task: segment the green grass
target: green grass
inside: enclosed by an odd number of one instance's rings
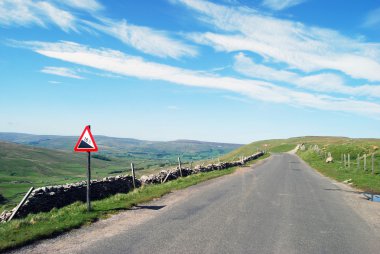
[[[145,186],[126,194],[118,194],[102,200],[92,202],[93,209],[90,213],[86,212],[86,205],[82,203],[78,202],[59,209],[54,209],[48,213],[31,214],[22,219],[17,219],[7,223],[0,224],[0,251],[24,245],[33,241],[53,236],[95,221],[100,218],[104,218],[121,210],[126,210],[137,204],[143,203],[162,196],[175,190],[182,189],[210,179],[229,174],[235,171],[236,167],[228,169],[197,174],[171,181],[164,184]]]
[[[271,152],[278,153],[283,152],[287,152],[293,150],[296,146],[293,144],[280,144],[269,148],[270,153]]]
[[[267,150],[270,152],[285,152],[294,149],[297,144],[304,143],[307,148],[314,145],[318,145],[322,152],[318,155],[312,151],[298,152],[301,158],[314,168],[325,175],[339,181],[344,181],[350,179],[355,187],[369,192],[380,193],[380,149],[380,139],[353,139],[345,137],[313,136],[299,137],[285,139],[278,139],[258,141],[242,147],[222,157],[221,160],[235,160],[242,156],[246,156],[252,154],[258,150]],[[371,163],[370,157],[367,158],[367,172],[363,168],[363,154],[370,154],[375,152],[375,173],[373,176],[370,171]],[[351,165],[350,169],[344,168],[341,159],[341,155],[350,153],[351,161]],[[328,165],[325,161],[325,152],[331,152],[334,159],[334,163]],[[357,170],[356,158],[359,153],[361,157],[361,169]]]
[[[269,152],[286,152],[291,150],[295,148],[298,143],[298,139],[276,139],[272,140],[266,140],[253,142],[247,145],[241,147],[221,157],[220,158],[221,161],[232,161],[239,160],[241,156],[249,156],[259,151],[265,150]]]
[[[371,145],[366,142],[360,142],[356,144],[350,144],[330,145],[325,149],[327,152],[331,152],[334,159],[334,163],[326,163],[324,152],[320,155],[311,150],[303,151],[305,152],[299,151],[298,153],[303,160],[309,164],[309,165],[323,174],[336,180],[341,182],[350,179],[352,179],[353,186],[367,192],[376,193],[380,193],[380,155],[377,151],[375,154],[374,173],[372,176],[371,167],[371,156],[367,157],[367,170],[365,171],[363,167],[363,160],[362,156],[364,152],[369,153],[371,152],[369,148]],[[350,152],[351,158],[350,168],[345,167],[341,160],[341,154]],[[360,169],[358,169],[356,161],[357,155],[359,152],[361,155]]]
[[[55,150],[32,146],[4,142],[0,141],[0,194],[6,198],[5,204],[0,204],[0,214],[3,210],[13,208],[22,198],[30,187],[37,187],[77,182],[86,179],[86,154],[63,150]],[[145,174],[151,174],[164,169],[177,167],[178,153],[182,153],[183,166],[188,166],[187,162],[196,158],[204,159],[223,154],[237,147],[237,145],[199,142],[193,141],[159,142],[155,142],[151,147],[147,141],[135,141],[134,145],[133,140],[99,137],[99,145],[104,153],[94,153],[92,161],[92,177],[97,180],[107,176],[130,173],[130,163],[134,162],[137,178]],[[46,138],[38,136],[42,141],[35,144],[57,149],[61,149],[73,146],[74,141],[67,137],[52,137]],[[24,141],[28,144],[33,143],[30,138],[36,138],[35,136],[20,134],[18,141]],[[139,153],[131,155],[129,149],[133,149]],[[114,153],[115,147],[120,148],[119,153]]]

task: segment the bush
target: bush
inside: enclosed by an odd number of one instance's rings
[[[93,155],[92,154],[92,158],[93,158],[106,161],[111,161],[111,159],[103,155],[97,154]]]

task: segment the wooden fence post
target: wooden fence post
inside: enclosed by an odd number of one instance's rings
[[[18,211],[23,205],[26,201],[34,189],[34,187],[31,187],[27,193],[18,205],[17,205],[12,214],[7,221],[11,221],[15,215],[16,215]]]
[[[178,162],[179,166],[180,176],[183,177],[182,172],[181,165],[181,161],[179,156],[178,158]]]
[[[135,172],[134,165],[135,164],[131,163],[132,177],[133,184],[134,190],[136,188],[135,181]]]
[[[372,170],[372,175],[374,175],[374,153],[372,153],[371,157],[372,163],[371,162],[372,166],[371,164]]]
[[[344,166],[345,168],[347,164],[346,161],[346,154],[344,154]]]
[[[364,163],[363,161],[364,165],[364,171],[366,171],[366,159],[367,155],[365,153],[364,156]]]
[[[361,170],[360,169],[360,154],[358,154],[357,157],[357,171]]]
[[[350,154],[348,154],[348,168],[350,168]]]

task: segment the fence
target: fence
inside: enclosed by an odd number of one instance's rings
[[[241,166],[250,161],[258,158],[264,154],[264,152],[259,152],[250,156],[245,157],[238,161],[228,162],[224,162],[216,164],[210,164],[206,166],[200,165],[190,168],[183,168],[179,167],[171,170],[163,170],[156,174],[144,175],[139,179],[135,179],[129,175],[122,175],[111,177],[107,177],[100,180],[91,180],[91,200],[101,199],[119,193],[127,193],[134,189],[134,185],[137,187],[148,184],[158,184],[177,179],[181,176],[186,176],[199,173],[225,169],[237,166]],[[23,205],[15,212],[17,207],[11,211],[4,211],[0,216],[0,221],[7,221],[15,211],[14,217],[17,218],[23,217],[30,213],[47,212],[54,208],[59,208],[68,205],[77,201],[86,201],[86,189],[87,185],[85,181],[76,183],[63,185],[49,186],[37,188],[33,190]]]

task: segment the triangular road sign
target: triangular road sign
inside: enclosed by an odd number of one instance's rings
[[[96,143],[94,139],[90,130],[90,126],[86,126],[80,137],[77,142],[74,148],[74,151],[79,152],[94,152],[98,151],[98,148]]]

